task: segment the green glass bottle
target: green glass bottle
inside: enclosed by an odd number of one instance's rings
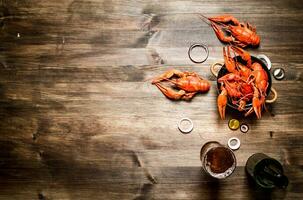
[[[257,185],[263,188],[271,189],[275,187],[277,187],[286,188],[288,184],[288,179],[283,173],[283,168],[281,164],[276,160],[262,153],[256,153],[249,157],[249,158],[246,163],[246,171],[248,175],[249,176],[254,180]]]

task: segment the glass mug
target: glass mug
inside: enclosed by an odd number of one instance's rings
[[[215,178],[219,179],[223,179],[231,175],[235,169],[236,167],[236,158],[233,152],[229,148],[224,146],[217,142],[213,141],[205,143],[201,149],[200,155],[200,159],[202,163],[202,167],[207,174]]]
[[[265,154],[261,153],[256,153],[254,154],[248,158],[245,169],[249,177],[252,178],[257,185],[263,188],[271,189],[277,186],[277,187],[286,188],[288,185],[288,179],[284,174],[283,166],[275,159],[270,157]]]

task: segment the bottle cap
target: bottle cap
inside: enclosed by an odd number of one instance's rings
[[[240,131],[243,133],[247,133],[249,129],[249,126],[247,124],[243,123],[242,123],[240,127]]]
[[[240,122],[236,119],[230,119],[228,123],[228,127],[232,130],[237,130],[239,128],[240,124]]]
[[[194,126],[192,120],[188,118],[183,118],[179,121],[178,126],[178,128],[181,132],[185,134],[190,133],[193,129]]]
[[[239,139],[235,137],[233,137],[229,139],[228,142],[228,147],[233,150],[235,150],[239,149],[241,144]]]
[[[282,80],[285,76],[285,72],[283,68],[275,68],[273,72],[273,77],[277,80]]]

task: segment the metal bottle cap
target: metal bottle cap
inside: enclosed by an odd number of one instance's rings
[[[178,124],[178,128],[181,132],[185,134],[190,133],[193,129],[194,126],[192,120],[188,118],[182,118],[179,122]],[[182,122],[189,122],[189,124],[185,124]]]
[[[240,131],[243,133],[247,133],[249,129],[249,126],[247,124],[243,123],[242,123],[240,127]]]
[[[236,119],[231,119],[230,121],[229,119],[228,126],[231,130],[237,130],[239,128],[240,124],[240,122]]]
[[[275,68],[273,72],[273,75],[276,80],[282,80],[285,76],[285,72],[283,68]]]
[[[233,137],[229,139],[228,142],[228,147],[233,150],[236,150],[240,148],[241,143],[239,139],[235,137]]]

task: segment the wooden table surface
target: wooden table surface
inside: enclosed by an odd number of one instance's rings
[[[303,107],[302,101],[303,43],[302,39],[303,25],[303,3],[299,0],[288,0],[186,1],[170,0],[166,1],[114,0],[1,0],[0,5],[0,98],[0,199],[182,199],[253,199],[257,198],[290,199],[303,199],[303,193]],[[216,82],[209,69],[211,63],[222,60],[222,46],[209,26],[201,21],[195,13],[202,13],[208,16],[230,13],[242,21],[248,21],[256,26],[262,41],[259,49],[248,49],[253,55],[266,54],[272,61],[274,67],[284,67],[287,76],[281,81],[272,80],[279,95],[276,103],[267,106],[268,112],[264,112],[261,120],[251,117],[246,119],[228,109],[227,120],[220,120],[216,108]],[[174,102],[166,99],[156,87],[150,84],[150,79],[172,68],[194,71],[211,81],[211,90],[206,94],[198,95],[190,102]],[[231,177],[221,181],[212,180],[202,172],[199,157],[200,148],[205,142],[213,140],[226,144],[232,135],[241,139],[241,148],[235,152],[238,167]],[[276,189],[271,192],[263,191],[248,184],[244,169],[247,158],[255,152],[262,152],[275,158],[283,164],[290,183],[286,190]],[[209,46],[210,56],[204,64],[194,64],[188,59],[187,52],[189,45],[201,41]],[[250,131],[246,134],[228,129],[227,122],[233,116],[250,125]],[[195,127],[191,134],[183,135],[178,130],[176,124],[183,117],[191,117]]]

